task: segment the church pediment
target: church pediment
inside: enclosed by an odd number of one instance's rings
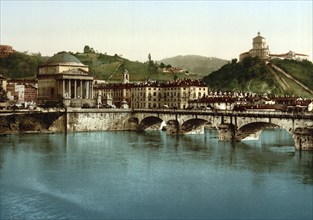
[[[83,69],[79,68],[77,69],[73,69],[67,70],[62,72],[62,74],[73,75],[89,75],[89,73]]]

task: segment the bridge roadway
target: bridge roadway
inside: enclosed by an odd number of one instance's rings
[[[135,113],[150,113],[167,114],[188,115],[202,115],[221,116],[225,116],[232,117],[236,116],[241,117],[246,117],[269,118],[276,118],[297,119],[302,119],[313,120],[313,113],[309,112],[299,113],[294,112],[270,111],[258,111],[254,110],[250,111],[241,111],[219,110],[197,110],[175,109],[133,109],[134,114]]]
[[[219,140],[230,141],[239,141],[243,139],[258,138],[263,129],[268,128],[283,128],[291,134],[295,142],[296,148],[300,150],[313,150],[313,112],[292,112],[270,111],[259,111],[255,110],[249,111],[233,111],[211,110],[197,110],[175,109],[133,109],[132,112],[133,117],[137,120],[140,129],[144,130],[153,128],[158,128],[163,121],[166,123],[167,132],[171,134],[182,134],[190,132],[204,130],[204,127],[210,126],[218,129]]]

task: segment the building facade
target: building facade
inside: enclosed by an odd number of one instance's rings
[[[66,52],[61,52],[56,54],[45,62],[43,65],[39,67],[39,71],[37,76],[38,80],[38,104],[57,103],[61,103],[68,107],[81,107],[85,105],[91,107],[96,103],[93,99],[93,82],[94,78],[89,72],[89,67],[81,63],[77,58],[70,54]]]
[[[208,88],[202,81],[198,80],[193,80],[188,79],[184,80],[179,80],[164,82],[145,82],[134,85],[131,90],[132,99],[131,106],[133,108],[172,108],[183,109],[188,108],[189,100],[195,100],[204,96],[208,95]]]
[[[8,80],[7,87],[7,92],[8,100],[10,101],[14,101],[20,104],[32,103],[36,103],[37,101],[37,80],[27,80],[11,79],[13,80]]]
[[[122,76],[122,83],[101,83],[101,82],[94,85],[94,92],[97,97],[97,104],[100,106],[113,107],[122,108],[126,103],[129,107],[131,104],[131,88],[132,88],[134,84],[130,83],[129,82],[129,74],[127,70],[125,69]]]
[[[285,59],[304,60],[308,60],[309,55],[297,53],[292,51],[282,54],[270,54],[269,47],[266,42],[265,38],[261,36],[260,32],[259,31],[257,35],[252,41],[252,49],[247,52],[241,53],[239,56],[239,61],[243,60],[247,57],[258,57],[263,60],[267,61],[271,59]]]
[[[5,77],[1,74],[0,75],[0,85],[5,91],[7,87],[7,78]]]
[[[267,46],[266,40],[265,38],[261,36],[260,32],[258,32],[257,36],[253,38],[252,45],[252,49],[247,52],[240,54],[239,59],[239,61],[242,61],[244,58],[249,57],[258,57],[263,60],[268,60],[269,58],[269,53],[270,55],[268,44]]]
[[[187,80],[180,80],[164,82],[149,81],[138,83],[129,83],[128,80],[122,83],[99,84],[94,86],[95,94],[101,95],[101,104],[107,105],[111,102],[118,108],[122,108],[126,104],[132,108],[172,108],[183,109],[188,108],[188,104],[190,100],[194,100],[206,96],[208,93],[208,88],[203,81],[186,79]]]
[[[273,59],[285,59],[302,60],[308,60],[308,58],[309,56],[305,54],[301,54],[291,51],[288,52],[283,54],[270,54],[270,58]]]

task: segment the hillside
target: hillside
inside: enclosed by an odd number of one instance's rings
[[[207,83],[208,87],[212,89],[234,91],[245,91],[257,93],[261,93],[283,95],[293,95],[313,98],[313,64],[308,61],[282,60],[274,60],[267,64],[257,58],[248,58],[238,64],[237,60],[232,60],[232,62],[223,66],[218,70],[203,78],[203,80]]]
[[[44,57],[39,54],[32,54],[30,55],[26,53],[16,52],[17,53],[13,53],[6,57],[0,57],[0,74],[8,78],[32,78],[36,77],[38,66],[42,64],[46,61],[48,57]]]
[[[194,55],[187,55],[185,56],[177,56],[160,60],[158,63],[163,63],[166,65],[171,65],[175,67],[179,67],[184,69],[190,73],[193,73],[201,77],[205,76],[218,69],[229,62],[229,61],[217,58]]]
[[[122,74],[125,69],[129,71],[131,81],[143,81],[148,79],[162,81],[185,78],[196,79],[202,78],[202,76],[196,75],[191,75],[183,73],[163,73],[158,71],[159,65],[152,60],[145,62],[131,61],[116,55],[111,56],[106,54],[92,52],[76,53],[69,52],[80,60],[84,64],[89,66],[90,73],[94,75],[96,79],[101,79],[113,82],[120,81],[122,80]],[[42,65],[50,57],[44,57],[39,54],[30,54],[18,52],[5,57],[0,57],[0,74],[8,78],[32,78],[36,77],[39,65]]]

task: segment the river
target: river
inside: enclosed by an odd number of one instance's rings
[[[1,219],[200,219],[313,219],[313,152],[300,152],[295,150],[291,136],[283,130],[264,130],[259,140],[234,143],[217,141],[217,131],[208,131],[200,135],[169,136],[162,132],[97,132],[61,134],[40,134],[10,135],[0,137],[0,207]]]

